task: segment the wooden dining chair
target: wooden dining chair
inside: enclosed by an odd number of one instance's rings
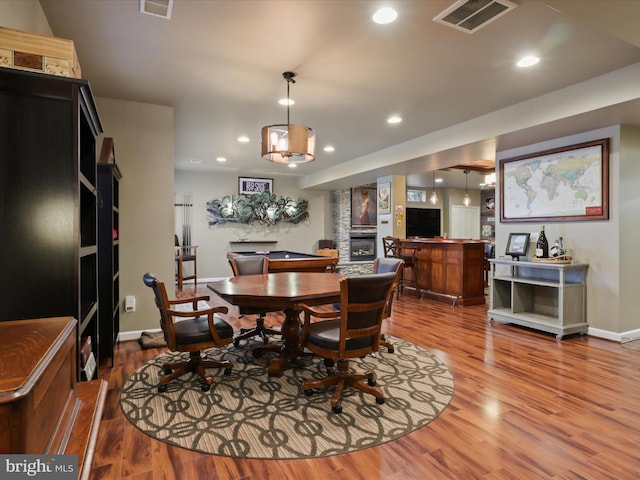
[[[178,285],[178,289],[182,291],[183,285],[185,280],[194,280],[194,283],[197,283],[197,250],[198,246],[186,245],[180,245],[179,240],[177,235],[174,235],[176,271],[176,281]],[[192,261],[193,267],[192,275],[184,275],[184,264]]]
[[[375,374],[372,370],[361,373],[349,372],[349,359],[362,357],[377,351],[379,347],[381,327],[389,297],[397,277],[395,272],[381,274],[374,274],[346,277],[340,280],[340,311],[336,312],[316,309],[303,303],[297,306],[304,314],[304,322],[301,337],[301,347],[325,359],[329,377],[319,380],[306,380],[302,385],[302,391],[307,395],[312,395],[315,388],[336,387],[331,399],[332,410],[336,413],[342,412],[341,397],[345,385],[375,396],[377,404],[384,404],[384,393],[377,384]],[[337,362],[337,370],[332,368]]]
[[[385,308],[384,317],[385,319],[390,317],[395,293],[399,287],[404,264],[404,260],[397,258],[375,258],[373,266],[373,274],[380,274],[392,272],[396,274],[396,278]],[[380,344],[387,349],[389,353],[394,353],[394,347],[393,343],[387,340],[385,334],[381,332]]]
[[[162,369],[165,375],[161,377],[157,388],[159,392],[165,392],[169,383],[173,380],[193,371],[200,376],[203,382],[201,387],[202,391],[208,391],[212,382],[212,377],[206,373],[206,369],[217,368],[224,368],[224,374],[229,375],[233,366],[231,362],[225,361],[208,360],[202,354],[202,350],[225,346],[233,341],[233,327],[215,313],[227,313],[228,308],[223,306],[198,309],[198,302],[210,300],[208,296],[202,296],[172,300],[168,298],[164,283],[156,278],[152,273],[146,273],[143,277],[144,284],[153,290],[156,304],[160,313],[160,323],[168,348],[172,351],[189,353],[189,359],[177,362],[163,364]],[[191,304],[192,309],[188,311],[176,310],[175,306]]]
[[[233,342],[235,346],[239,346],[240,340],[257,336],[261,338],[264,344],[268,343],[268,335],[280,335],[280,330],[269,327],[265,325],[265,314],[274,310],[256,307],[240,306],[239,310],[240,316],[249,315],[257,315],[256,323],[254,327],[248,328],[241,328],[239,333],[235,336]],[[269,259],[264,255],[234,255],[228,257],[229,263],[232,269],[234,276],[267,274],[269,271]]]
[[[387,258],[395,258],[402,259],[404,263],[403,262],[402,270],[400,274],[400,281],[396,290],[398,298],[404,291],[405,282],[411,283],[415,287],[415,281],[407,281],[405,278],[405,269],[407,268],[412,269],[413,276],[415,277],[415,272],[413,271],[414,261],[413,254],[414,256],[414,251],[407,252],[406,250],[401,247],[399,238],[391,236],[382,237],[384,257]]]

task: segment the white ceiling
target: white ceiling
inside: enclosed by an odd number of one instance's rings
[[[453,0],[386,1],[398,11],[398,21],[384,26],[372,24],[371,15],[383,2],[358,0],[176,0],[169,20],[139,13],[139,0],[40,0],[54,35],[75,40],[84,78],[88,79],[96,96],[175,107],[175,161],[177,169],[223,170],[241,175],[301,175],[301,185],[316,188],[340,188],[373,181],[382,174],[408,174],[411,186],[431,186],[430,170],[469,161],[492,159],[496,148],[502,149],[618,122],[640,123],[640,100],[627,101],[593,112],[549,121],[482,138],[460,139],[444,152],[406,153],[394,147],[421,137],[426,142],[453,128],[464,129],[462,123],[640,62],[640,0],[519,0],[517,8],[472,35],[432,22],[433,18],[452,4]],[[294,170],[260,159],[260,130],[263,125],[286,122],[286,109],[276,102],[287,94],[282,71],[295,71],[297,83],[291,86],[291,122],[305,124],[317,130],[317,159]],[[533,51],[541,57],[541,64],[526,71],[513,66],[520,55]],[[400,125],[388,125],[385,118],[396,113],[404,119]],[[385,150],[398,152],[392,160],[375,160]],[[247,145],[236,141],[241,134],[251,137]],[[321,149],[329,143],[337,149],[332,154]],[[220,155],[228,159],[224,165],[215,161]]]

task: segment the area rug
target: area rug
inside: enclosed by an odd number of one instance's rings
[[[351,368],[358,371],[372,369],[376,372],[378,385],[384,389],[386,401],[379,406],[372,396],[347,388],[343,391],[342,414],[333,413],[330,404],[331,391],[318,390],[311,396],[304,395],[299,386],[308,378],[323,378],[326,374],[322,360],[314,356],[303,357],[286,369],[282,377],[268,377],[266,368],[269,357],[254,360],[250,349],[259,344],[250,342],[239,347],[228,346],[211,352],[211,357],[229,360],[235,365],[230,376],[225,376],[221,370],[209,370],[215,379],[208,392],[201,392],[199,376],[187,375],[171,383],[165,393],[159,393],[156,387],[163,363],[176,360],[179,354],[163,353],[137,370],[124,385],[120,400],[122,410],[130,422],[142,431],[162,442],[204,453],[242,458],[289,459],[327,456],[347,453],[388,442],[426,425],[440,414],[451,401],[454,390],[453,378],[447,366],[427,350],[400,339],[391,338],[395,345],[394,354],[382,349],[374,356],[351,362]]]

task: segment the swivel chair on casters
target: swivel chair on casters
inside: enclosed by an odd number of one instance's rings
[[[323,358],[329,376],[321,380],[306,380],[301,387],[306,395],[312,395],[314,389],[336,386],[331,399],[332,410],[336,413],[342,412],[341,395],[345,385],[375,396],[377,404],[384,404],[384,393],[377,384],[374,371],[369,371],[359,374],[349,372],[349,359],[362,357],[377,351],[379,347],[381,326],[388,300],[397,277],[396,273],[362,275],[343,278],[340,282],[340,312],[319,311],[305,304],[297,305],[304,314],[304,323],[301,336],[301,347],[309,349],[313,353]],[[312,317],[326,320],[311,322]],[[332,369],[337,361],[337,370]]]
[[[162,369],[164,373],[157,387],[159,392],[164,392],[171,381],[185,374],[194,372],[200,376],[203,382],[201,387],[202,391],[208,391],[212,382],[212,377],[206,373],[206,369],[215,368],[224,368],[224,375],[230,375],[233,364],[228,361],[207,360],[202,355],[202,350],[225,346],[233,341],[233,328],[224,320],[213,314],[218,313],[227,313],[227,307],[223,306],[198,310],[198,302],[210,300],[208,296],[202,296],[169,301],[164,283],[150,273],[146,273],[143,278],[144,283],[153,290],[156,304],[160,313],[160,323],[168,347],[171,351],[184,352],[189,352],[190,358],[179,362],[163,364]],[[192,304],[192,311],[178,311],[173,307],[185,304]],[[174,317],[183,318],[179,321],[174,321]]]

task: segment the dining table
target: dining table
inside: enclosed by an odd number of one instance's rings
[[[269,376],[281,376],[287,364],[302,354],[302,347],[300,343],[300,313],[295,305],[302,303],[313,305],[334,304],[340,301],[340,280],[347,277],[340,273],[301,272],[280,272],[252,275],[243,275],[208,283],[207,287],[217,295],[231,304],[238,306],[263,308],[275,311],[282,310],[285,316],[281,326],[282,342],[262,345],[253,350],[253,356],[257,358],[269,352],[277,352],[276,356],[269,361],[268,372]]]

